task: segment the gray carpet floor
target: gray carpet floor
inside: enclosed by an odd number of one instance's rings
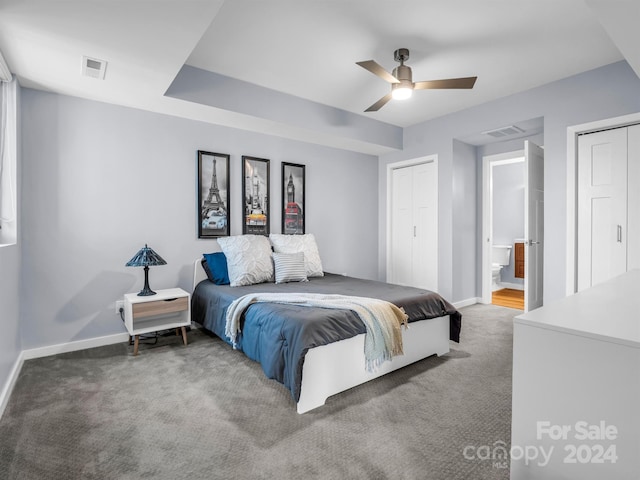
[[[177,336],[162,337],[157,345],[141,345],[138,357],[132,357],[132,347],[120,344],[26,361],[0,423],[0,478],[5,479],[314,479],[436,479],[509,479],[508,467],[467,454],[477,447],[510,444],[512,337],[512,318],[521,311],[488,305],[464,307],[461,344],[452,343],[449,355],[432,357],[328,399],[326,406],[299,416],[287,389],[265,377],[260,367],[215,337],[193,328],[189,334],[189,345],[185,347]]]

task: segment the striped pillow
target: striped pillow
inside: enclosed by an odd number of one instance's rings
[[[291,234],[272,234],[268,235],[274,251],[278,253],[294,253],[302,251],[304,255],[306,272],[308,278],[315,277],[319,277],[324,276],[322,264],[314,234],[293,235]]]
[[[306,273],[304,254],[303,252],[299,252],[295,253],[274,253],[272,254],[275,270],[275,283],[300,282],[308,281]]]

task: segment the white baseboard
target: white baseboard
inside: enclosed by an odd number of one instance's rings
[[[453,302],[454,307],[459,308],[460,308],[472,305],[477,303],[481,303],[481,298],[477,297],[473,297],[468,299],[456,302]]]
[[[7,405],[12,392],[25,360],[39,358],[57,354],[81,350],[128,341],[129,337],[128,333],[121,333],[84,340],[75,341],[61,344],[24,350],[21,351],[16,361],[4,386],[0,392],[0,419]]]
[[[4,412],[22,367],[24,360],[23,352],[21,351],[16,360],[5,384],[0,392],[0,419]]]
[[[500,282],[498,285],[503,288],[507,288],[511,289],[520,290],[524,291],[524,286],[523,284],[513,283],[504,282]]]
[[[119,333],[121,334],[116,334],[89,339],[69,342],[67,343],[48,346],[24,350],[22,352],[24,360],[44,357],[64,353],[65,353],[118,343],[128,341],[129,337],[128,333]]]

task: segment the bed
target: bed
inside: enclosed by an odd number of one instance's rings
[[[256,303],[247,308],[242,317],[242,331],[238,337],[236,347],[261,364],[266,376],[282,383],[290,390],[298,412],[302,414],[324,405],[328,397],[435,354],[439,356],[449,353],[449,340],[459,342],[461,315],[453,306],[436,293],[425,290],[348,277],[329,273],[298,283],[264,283],[242,286],[217,285],[209,281],[202,266],[202,257],[194,262],[192,305],[192,320],[228,343],[232,343],[225,333],[225,313],[231,302],[246,294],[276,292],[338,293],[344,295],[373,297],[388,301],[404,309],[409,319],[408,329],[402,329],[403,354],[385,362],[373,371],[366,370],[364,357],[365,327],[355,313],[348,310],[331,310],[295,305]],[[320,324],[327,324],[319,330],[314,329]]]

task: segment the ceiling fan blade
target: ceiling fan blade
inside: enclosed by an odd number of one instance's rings
[[[392,97],[392,96],[391,92],[380,99],[375,103],[365,110],[365,112],[377,111],[378,110],[382,107],[389,101],[390,101]]]
[[[415,82],[414,89],[420,90],[423,89],[472,89],[478,77],[465,77],[463,78],[457,78],[427,81]]]
[[[399,80],[392,75],[376,62],[373,60],[366,61],[356,62],[356,64],[362,67],[386,81],[390,83],[400,83]]]

